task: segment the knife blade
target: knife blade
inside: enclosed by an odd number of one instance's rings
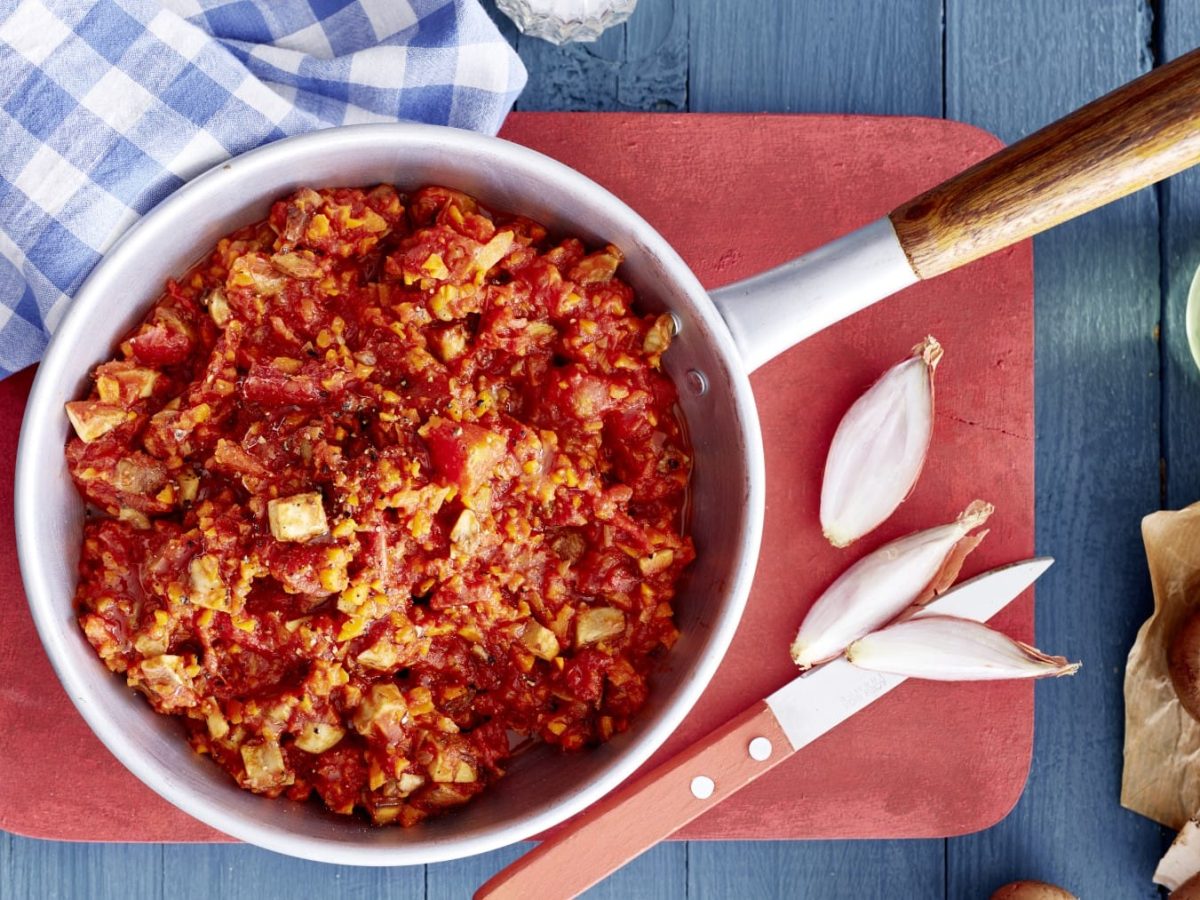
[[[858,669],[841,657],[798,677],[653,770],[609,794],[567,824],[558,833],[492,877],[475,892],[474,898],[574,897],[757,778],[902,683],[905,677]],[[1028,588],[1054,561],[1044,556],[1003,566],[961,583],[911,615],[951,615],[985,622]]]
[[[778,720],[794,750],[798,750],[887,693],[907,679],[903,676],[868,671],[854,666],[842,656],[794,679],[766,698],[765,702]],[[913,618],[931,614],[955,616],[986,622],[1027,588],[1053,563],[1052,558],[1035,558],[994,569],[959,584],[913,614]]]

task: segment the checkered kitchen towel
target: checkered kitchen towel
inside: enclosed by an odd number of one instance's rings
[[[101,256],[131,223],[188,179],[229,156],[281,137],[333,125],[406,119],[495,132],[525,82],[525,69],[474,0],[0,0],[0,378],[36,361],[75,291]]]

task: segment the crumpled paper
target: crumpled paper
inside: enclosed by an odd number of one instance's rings
[[[1144,517],[1142,531],[1156,609],[1140,629],[1128,657],[1124,689],[1126,720],[1121,805],[1178,831],[1200,810],[1200,723],[1189,715],[1179,703],[1168,674],[1167,649],[1173,634],[1189,613],[1200,607],[1200,502],[1180,511],[1161,511]]]

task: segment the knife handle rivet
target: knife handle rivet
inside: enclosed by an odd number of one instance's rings
[[[768,738],[760,736],[751,740],[748,746],[748,752],[750,757],[756,761],[764,761],[770,758],[773,751],[773,747],[771,742]]]
[[[714,780],[704,775],[700,775],[693,778],[690,785],[691,793],[698,799],[704,800],[710,798],[714,792],[715,786]]]

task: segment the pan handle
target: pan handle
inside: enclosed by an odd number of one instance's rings
[[[805,256],[747,280],[715,291],[712,297],[725,318],[748,366],[752,369],[827,326],[919,280],[945,273],[1126,195],[1200,162],[1200,50],[1195,50],[1123,86],[896,208],[890,215]]]
[[[473,900],[524,900],[528,898],[573,898],[791,756],[794,747],[768,704],[761,700],[736,718],[641,777],[622,786],[567,823],[532,850],[499,872],[476,891]]]

